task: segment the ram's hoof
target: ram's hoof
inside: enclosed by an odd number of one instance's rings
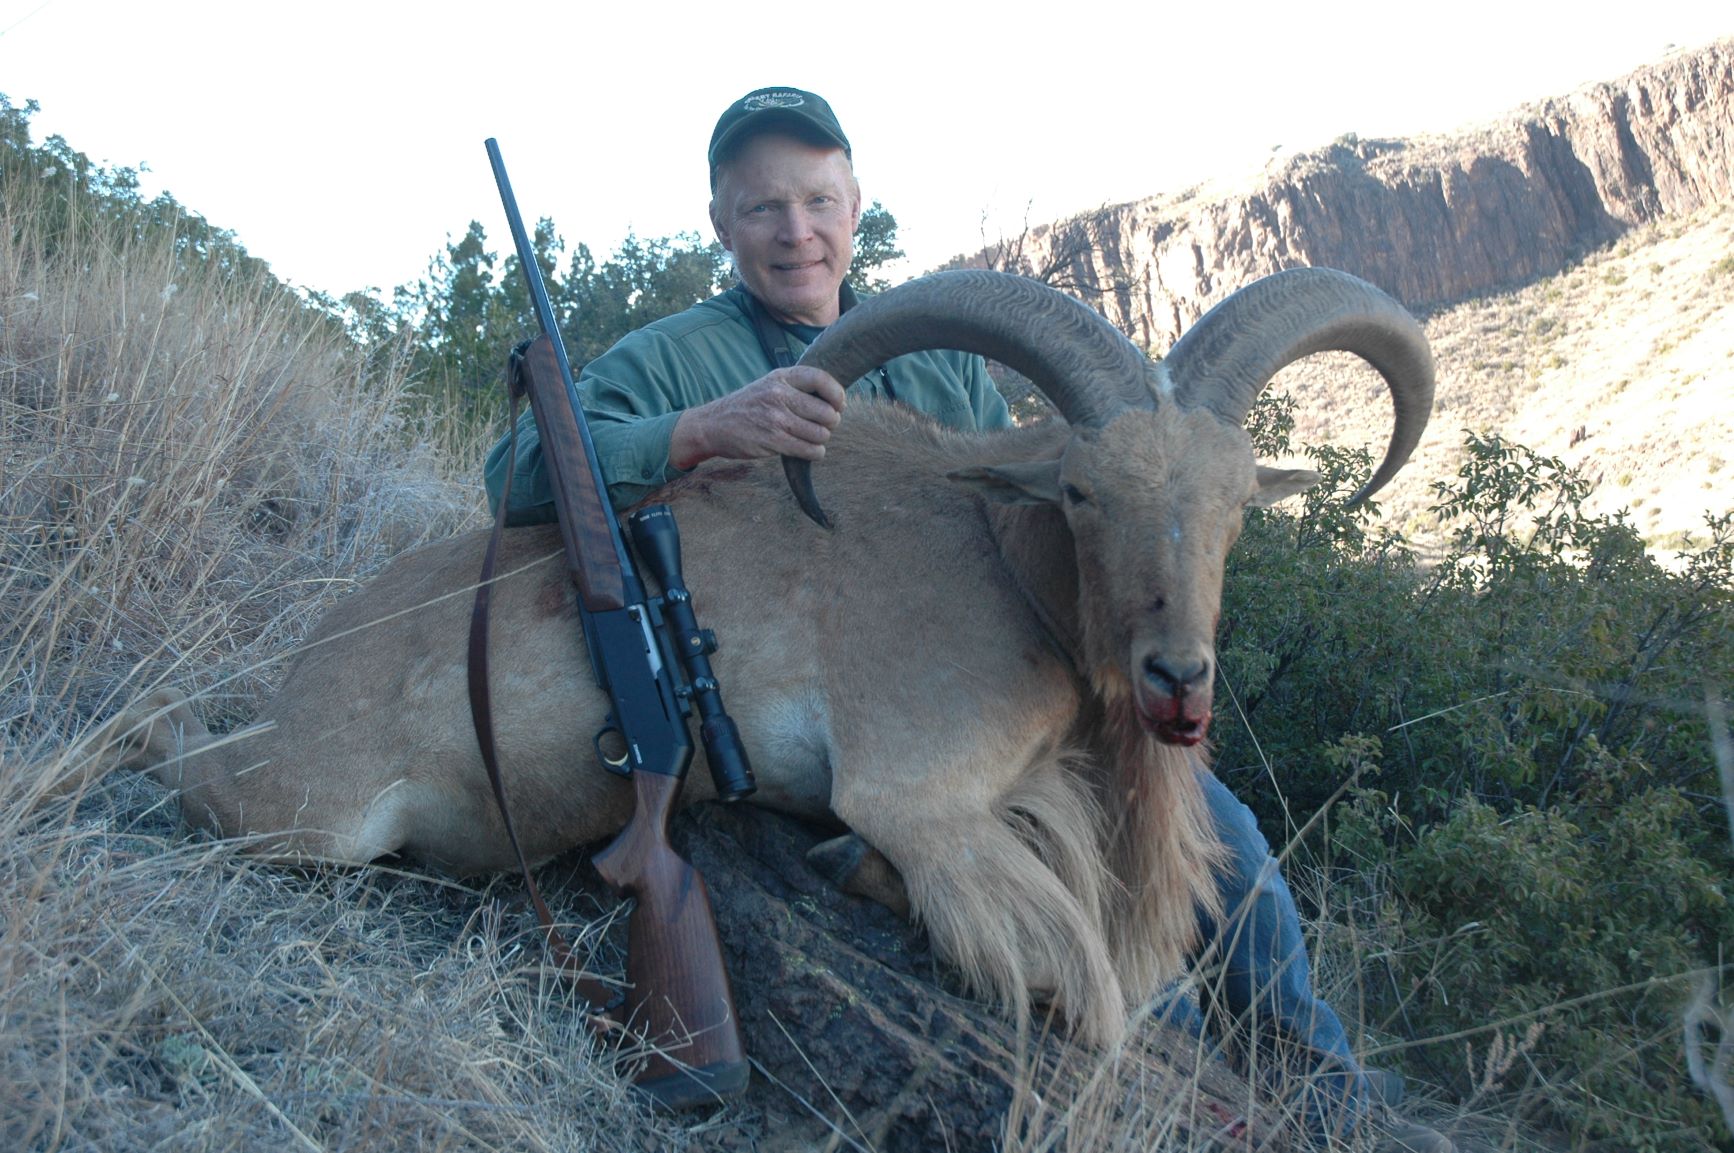
[[[877,902],[898,915],[908,917],[910,913],[909,899],[900,875],[885,857],[856,834],[849,833],[818,844],[806,853],[806,861],[813,869],[842,892]]]

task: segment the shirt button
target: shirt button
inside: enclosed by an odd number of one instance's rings
[[[652,479],[653,475],[653,469],[646,467],[641,470],[641,477],[646,480]]]

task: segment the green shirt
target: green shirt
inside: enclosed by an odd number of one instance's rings
[[[624,509],[684,473],[669,464],[670,435],[679,413],[738,390],[772,370],[755,330],[750,298],[738,287],[629,334],[583,368],[576,384],[612,504]],[[894,399],[960,430],[1010,427],[1010,413],[979,356],[955,351],[925,351],[898,357],[847,387],[851,400],[886,398],[885,381],[888,377]],[[508,522],[514,525],[554,521],[555,514],[532,413],[521,416]],[[506,473],[507,440],[503,438],[488,454],[484,477],[491,507],[497,508]],[[779,326],[778,331],[797,360],[806,346],[795,333]]]

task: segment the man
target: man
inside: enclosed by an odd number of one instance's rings
[[[759,89],[728,107],[715,128],[709,148],[712,228],[734,260],[740,283],[719,296],[629,335],[584,368],[577,384],[612,501],[623,508],[710,458],[752,459],[781,454],[819,461],[850,394],[893,398],[958,428],[1007,428],[1010,416],[978,356],[930,351],[900,357],[847,388],[821,371],[793,364],[801,350],[855,301],[845,281],[861,204],[849,143],[827,103],[796,89]],[[1358,1125],[1373,1109],[1371,1085],[1356,1063],[1337,1015],[1315,996],[1295,905],[1252,815],[1208,772],[1203,781],[1218,831],[1233,857],[1222,879],[1226,926],[1200,916],[1207,958],[1223,964],[1218,998],[1234,1017],[1251,1021],[1309,1059],[1302,1107],[1317,1133],[1340,1133]],[[485,471],[490,497],[496,506],[508,467],[513,469],[511,524],[554,519],[532,417],[520,422],[518,459],[507,461],[505,440],[490,454]],[[1453,1144],[1428,1128],[1394,1121],[1387,1126],[1385,1149],[1448,1153]]]
[[[630,334],[583,369],[577,384],[612,502],[623,508],[710,458],[751,459],[779,454],[818,461],[845,405],[846,390],[824,372],[793,364],[807,344],[855,300],[845,282],[862,205],[846,139],[824,102],[809,94],[773,89],[753,93],[722,116],[711,141],[712,225],[721,244],[732,254],[741,283],[717,297]],[[900,401],[958,428],[1009,427],[1010,415],[979,357],[952,352],[922,352],[896,359],[848,391]],[[531,417],[522,420],[509,524],[551,521],[554,514]],[[488,457],[485,477],[496,502],[506,469],[504,440]]]

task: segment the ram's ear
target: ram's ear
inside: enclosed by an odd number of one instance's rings
[[[1060,496],[1060,463],[1057,459],[1033,461],[994,466],[964,468],[945,473],[948,479],[971,488],[990,500],[1007,504],[1027,504],[1058,503]]]
[[[1279,469],[1258,465],[1257,470],[1258,490],[1249,504],[1253,507],[1268,507],[1282,500],[1300,493],[1318,483],[1321,478],[1317,471],[1302,469]]]

